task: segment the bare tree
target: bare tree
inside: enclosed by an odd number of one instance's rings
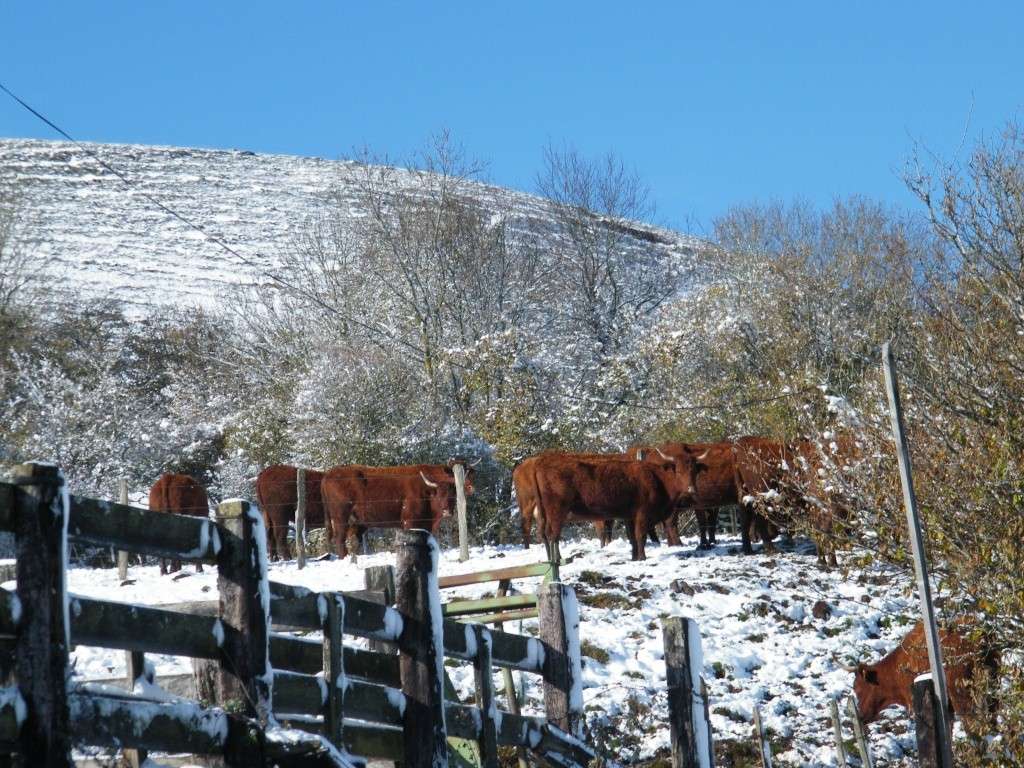
[[[38,277],[41,261],[39,257],[19,241],[24,225],[21,216],[21,198],[14,187],[6,185],[0,187],[0,319],[8,316],[16,303],[32,304],[32,287]]]

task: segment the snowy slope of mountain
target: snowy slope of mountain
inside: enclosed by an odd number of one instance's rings
[[[330,189],[352,217],[360,215],[355,180],[356,162],[278,155],[258,155],[251,152],[123,145],[114,145],[2,139],[0,143],[0,191],[15,186],[26,222],[20,233],[21,242],[46,258],[50,271],[87,296],[119,299],[137,313],[151,306],[210,304],[222,297],[229,285],[256,283],[280,266],[280,258],[306,226]],[[550,223],[549,204],[539,197],[474,182],[473,194],[487,209],[509,211],[524,225]],[[668,230],[632,223],[628,228],[638,254],[688,257],[701,247],[700,241]],[[234,248],[243,258],[237,258],[152,203],[148,194]],[[90,151],[133,181],[131,187],[104,169]],[[402,184],[416,185],[417,175],[402,170],[398,175]]]

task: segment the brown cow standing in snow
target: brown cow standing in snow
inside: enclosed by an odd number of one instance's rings
[[[674,457],[692,456],[704,467],[697,476],[695,484],[696,491],[691,503],[682,505],[680,509],[692,509],[697,519],[700,537],[699,549],[710,549],[714,547],[718,521],[718,507],[737,504],[735,469],[735,454],[732,440],[712,443],[662,443],[652,447],[663,455]],[[672,521],[677,543],[679,539],[678,530],[675,526],[675,514]],[[666,529],[671,530],[667,522]]]
[[[667,519],[679,502],[693,494],[695,477],[700,467],[692,457],[662,460],[660,464],[641,460],[629,461],[577,458],[570,455],[540,454],[533,468],[533,513],[548,550],[549,560],[558,562],[560,536],[564,524],[570,519],[595,521],[621,519],[630,521],[629,533],[635,561],[645,559],[645,541],[649,527]]]
[[[454,475],[451,466],[418,464],[392,467],[374,467],[359,465],[346,465],[335,467],[326,472],[321,483],[321,492],[324,508],[331,521],[336,553],[343,558],[348,554],[348,528],[353,525],[358,529],[381,528],[426,529],[436,534],[442,519],[451,516],[456,498]],[[473,474],[470,467],[466,467],[465,493],[473,493]]]
[[[818,550],[818,561],[821,566],[836,565],[835,544],[835,525],[850,516],[841,494],[833,485],[835,471],[853,459],[857,451],[856,442],[850,437],[841,437],[822,445],[810,440],[799,440],[789,443],[761,437],[745,437],[735,441],[736,491],[742,510],[743,552],[751,553],[751,530],[756,528],[768,552],[772,550],[771,542],[779,527],[790,528],[797,520],[794,513],[809,525]]]
[[[295,520],[297,505],[297,467],[289,465],[273,465],[261,471],[256,481],[256,496],[262,512],[267,530],[268,552],[271,560],[286,559],[291,557],[287,539],[289,524]],[[326,526],[328,542],[331,538],[330,520],[325,517],[321,496],[321,481],[324,473],[316,470],[305,469],[306,521],[308,529]]]
[[[547,451],[541,454],[529,456],[514,467],[512,474],[512,479],[520,512],[520,518],[524,548],[529,548],[531,544],[531,536],[536,506],[536,484],[534,474],[538,459],[550,456],[560,456],[599,461],[635,461],[635,454],[613,453],[575,453],[556,451]],[[613,536],[615,520],[593,520],[602,548],[610,543]],[[653,544],[659,542],[653,527],[647,532]],[[668,530],[669,521],[663,523]]]
[[[855,675],[853,687],[860,716],[866,724],[877,719],[882,711],[891,706],[900,706],[913,710],[912,687],[916,677],[930,671],[930,667],[923,625],[919,621],[902,640],[896,648],[879,661],[872,664],[860,663],[853,667],[842,667]],[[952,711],[968,722],[975,707],[973,694],[978,676],[985,674],[996,675],[999,665],[999,654],[980,645],[953,630],[940,630],[939,634],[943,652],[944,666]],[[995,700],[989,703],[990,713],[995,711]]]
[[[151,488],[149,495],[149,510],[207,518],[209,514],[209,501],[204,488],[188,475],[167,473],[162,475]],[[172,560],[168,569],[168,560],[160,559],[160,574],[163,575],[181,570],[181,560]],[[202,563],[196,563],[196,572],[202,572]]]

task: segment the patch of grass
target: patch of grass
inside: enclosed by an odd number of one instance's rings
[[[726,718],[734,722],[744,724],[748,724],[748,720],[745,716],[726,707],[719,706],[712,709],[712,713]]]
[[[729,668],[720,661],[715,661],[712,666],[714,673],[715,679],[725,679],[728,675]]]
[[[581,654],[590,658],[601,664],[607,664],[610,659],[610,654],[604,649],[592,643],[588,640],[582,640],[580,645]]]
[[[715,756],[715,765],[721,768],[761,768],[761,759],[758,748],[752,740],[728,741],[716,741],[713,745]]]
[[[583,570],[578,577],[578,581],[591,586],[601,586],[604,582],[604,576],[598,572],[591,570]]]
[[[619,608],[626,608],[631,606],[631,600],[620,593],[612,591],[601,591],[578,596],[579,601],[585,605],[592,608],[608,609]]]
[[[762,642],[766,639],[766,635],[762,633],[753,633],[755,634],[748,635],[745,639],[746,641],[754,643],[758,643]]]

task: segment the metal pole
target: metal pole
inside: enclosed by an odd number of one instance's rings
[[[911,545],[931,671],[936,695],[939,705],[939,721],[936,728],[945,768],[953,767],[950,733],[949,700],[943,666],[942,653],[933,605],[921,524],[912,479],[912,472],[894,361],[890,343],[886,342],[882,347],[883,366],[890,409],[893,436],[896,444],[899,469]]]

